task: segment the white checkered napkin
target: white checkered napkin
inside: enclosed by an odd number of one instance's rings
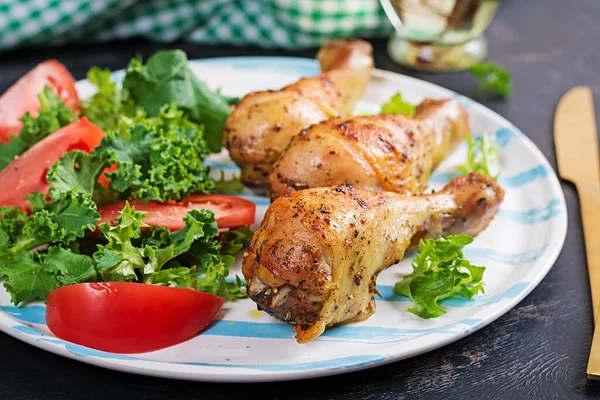
[[[0,52],[15,47],[35,44],[102,41],[139,36],[158,41],[165,42],[181,39],[200,43],[247,44],[267,47],[298,48],[320,45],[323,40],[335,37],[362,36],[367,37],[384,36],[391,32],[392,28],[377,0],[0,0]]]

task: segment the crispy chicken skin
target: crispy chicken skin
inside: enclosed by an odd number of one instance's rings
[[[279,197],[269,208],[259,230],[255,233],[250,247],[244,255],[243,270],[249,296],[257,303],[259,308],[295,325],[298,343],[310,342],[323,333],[326,328],[348,322],[364,320],[375,312],[375,281],[379,272],[402,259],[407,248],[417,243],[420,238],[456,234],[467,234],[474,236],[483,230],[494,217],[504,196],[504,191],[494,179],[474,173],[453,180],[439,193],[420,196],[404,196],[397,193],[359,189],[347,184],[333,187],[308,189]]]
[[[331,118],[350,115],[356,103],[363,95],[370,79],[373,67],[372,46],[366,41],[345,39],[326,42],[316,55],[323,72],[318,76],[305,78],[278,91],[269,90],[251,93],[245,96],[235,108],[226,122],[223,138],[223,143],[242,172],[242,181],[248,186],[258,188],[266,188],[268,183],[267,178],[273,164],[292,137],[308,126]]]
[[[442,160],[451,154],[470,132],[468,116],[463,106],[457,100],[428,100],[418,105],[414,119],[403,115],[382,115],[355,117],[350,119],[338,118],[312,125],[293,138],[274,166],[269,176],[269,196],[274,199],[284,194],[312,187],[324,187],[347,183],[376,190],[392,191],[404,194],[421,194],[426,189],[429,176]]]

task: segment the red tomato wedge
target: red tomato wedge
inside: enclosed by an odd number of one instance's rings
[[[63,64],[55,60],[50,60],[39,64],[23,76],[6,91],[0,98],[0,141],[8,142],[9,138],[9,133],[15,136],[19,135],[22,125],[20,119],[27,111],[36,116],[40,106],[38,95],[46,85],[51,86],[58,97],[64,102],[67,107],[80,110],[80,101],[75,86],[75,80]]]
[[[163,226],[172,231],[180,230],[185,226],[183,219],[187,212],[194,209],[208,209],[214,212],[217,225],[221,229],[238,227],[253,224],[255,219],[256,205],[252,202],[238,197],[226,195],[193,195],[176,202],[169,202],[165,203],[155,202],[145,203],[138,200],[133,200],[129,202],[136,210],[148,212],[144,219],[145,223],[151,226]],[[119,213],[125,205],[125,200],[101,207],[99,211],[101,218],[99,223],[107,222],[112,225],[116,225]]]
[[[224,303],[224,299],[215,295],[194,290],[128,282],[110,282],[106,283],[85,283],[62,287],[51,292],[47,300],[46,321],[51,332],[60,338],[77,344],[103,351],[118,353],[139,353],[157,350],[177,344],[192,338],[207,326],[213,319]]]
[[[107,178],[105,174],[107,173],[114,172],[117,168],[118,164],[113,164],[104,170],[100,175],[98,181],[98,183],[105,187],[108,187],[110,182],[108,178]]]
[[[0,172],[0,206],[16,206],[26,211],[30,203],[24,198],[35,190],[47,194],[49,187],[46,181],[47,170],[60,159],[63,154],[71,150],[81,150],[89,152],[100,143],[104,135],[101,129],[84,117],[51,134],[39,142],[13,161]]]

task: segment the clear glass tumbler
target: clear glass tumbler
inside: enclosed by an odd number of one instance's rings
[[[395,29],[388,44],[388,52],[393,59],[401,64],[415,69],[436,72],[444,72],[464,70],[487,56],[487,43],[483,33],[491,21],[499,5],[499,0],[379,0]]]

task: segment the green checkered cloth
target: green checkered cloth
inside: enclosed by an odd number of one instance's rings
[[[196,43],[251,45],[292,49],[318,46],[326,39],[338,37],[376,37],[388,35],[393,30],[378,0],[0,0],[0,52],[17,47],[61,44],[75,42],[98,42],[135,37],[141,37],[160,42],[170,42],[180,39]]]

